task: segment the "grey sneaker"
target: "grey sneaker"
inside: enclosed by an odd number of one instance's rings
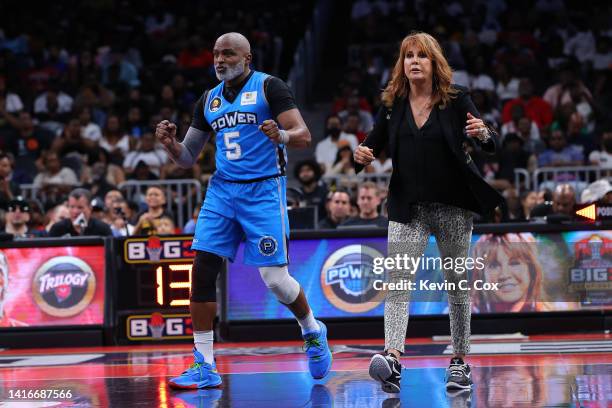
[[[381,383],[382,390],[388,393],[400,393],[401,372],[402,366],[393,354],[375,354],[371,360],[369,368],[369,375],[375,380]]]
[[[461,358],[452,358],[449,367],[446,371],[446,387],[448,390],[453,389],[462,389],[466,390],[471,389],[472,384],[471,375],[471,370],[469,365],[465,363]]]

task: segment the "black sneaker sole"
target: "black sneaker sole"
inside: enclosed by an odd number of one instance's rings
[[[376,381],[380,382],[383,392],[395,394],[400,392],[400,387],[397,385],[387,380],[393,373],[386,360],[383,356],[377,354],[372,357],[369,368],[369,375]]]
[[[451,390],[469,390],[472,388],[472,384],[459,384],[453,381],[450,381],[446,383],[446,389]]]

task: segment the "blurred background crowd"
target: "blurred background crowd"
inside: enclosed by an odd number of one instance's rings
[[[191,232],[200,197],[197,186],[183,192],[172,187],[171,180],[197,180],[204,188],[214,169],[214,143],[209,143],[192,169],[179,169],[156,142],[152,129],[164,118],[177,124],[181,138],[192,120],[193,105],[204,90],[216,85],[211,53],[215,38],[226,31],[242,31],[251,41],[254,68],[286,79],[298,41],[303,37],[316,2],[250,1],[248,9],[238,2],[106,1],[40,3],[30,8],[27,2],[6,1],[0,19],[0,207],[4,210],[0,219],[4,231],[19,236],[49,235],[53,224],[69,218],[79,234],[76,218],[83,207],[113,235]],[[386,187],[393,164],[385,154],[367,168],[365,176],[354,175],[352,152],[373,127],[381,92],[389,78],[400,40],[415,28],[433,34],[441,43],[454,72],[454,83],[470,88],[473,101],[488,124],[498,131],[496,156],[483,156],[475,149],[471,153],[483,176],[506,197],[506,205],[481,222],[521,222],[556,213],[570,215],[575,203],[612,200],[607,170],[612,168],[612,4],[606,1],[545,0],[527,1],[485,0],[441,1],[349,0],[336,2],[324,62],[334,67],[322,71],[318,80],[326,89],[308,109],[318,110],[325,119],[308,123],[313,135],[312,150],[301,154],[291,171],[289,196],[293,228],[331,228],[363,225],[386,226]],[[558,169],[536,186],[515,176],[515,169],[524,169],[524,174],[547,168]],[[148,187],[159,180],[166,182],[161,189]],[[196,204],[186,206],[185,193]],[[187,217],[175,217],[180,206]],[[144,188],[126,189],[130,182]]]

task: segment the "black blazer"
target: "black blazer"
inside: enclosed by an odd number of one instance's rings
[[[466,88],[455,86],[458,92],[444,108],[438,104],[434,109],[439,109],[439,115],[440,123],[444,136],[466,179],[467,188],[462,203],[469,203],[466,208],[486,217],[491,212],[503,201],[503,197],[483,179],[480,173],[466,149],[470,137],[464,134],[468,111],[474,116],[480,118],[480,115],[473,103]],[[408,102],[406,98],[397,98],[391,109],[383,107],[379,110],[374,128],[369,134],[362,145],[372,148],[376,157],[388,145],[391,159],[395,163],[402,158],[397,158],[397,141],[403,117],[407,114]],[[402,190],[398,187],[400,180],[394,164],[389,187],[388,206],[389,220],[404,223],[410,222],[410,215],[409,206],[405,198],[396,192]],[[496,147],[494,136],[485,143],[481,143],[478,139],[474,139],[481,150],[489,154],[494,154]],[[363,169],[362,165],[356,163],[355,168],[357,173]]]

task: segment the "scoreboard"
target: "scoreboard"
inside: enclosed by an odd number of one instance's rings
[[[189,309],[192,264],[195,253],[190,249],[193,236],[174,236],[162,237],[153,236],[128,238],[114,241],[117,255],[116,276],[116,303],[118,326],[118,341],[152,341],[190,339],[193,333]]]

